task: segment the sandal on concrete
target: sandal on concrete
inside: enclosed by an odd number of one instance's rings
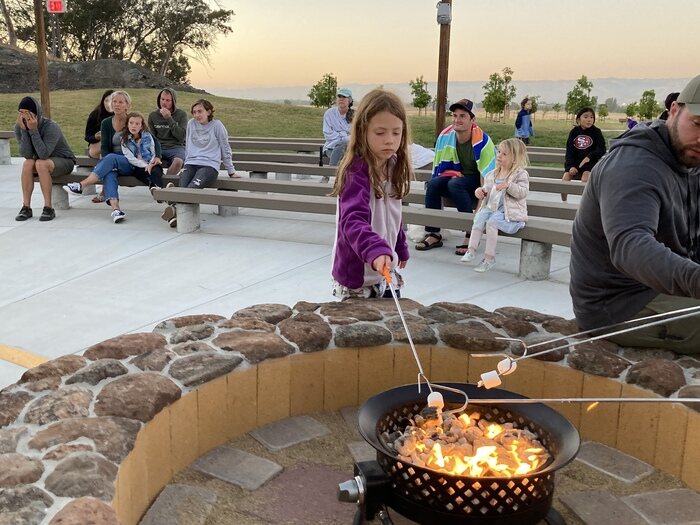
[[[455,254],[461,256],[465,255],[466,252],[467,254],[468,246],[469,245],[463,244],[461,245],[456,246]]]
[[[105,197],[104,193],[100,193],[92,198],[92,202],[95,203],[100,203],[105,202]]]
[[[443,246],[442,238],[441,234],[432,232],[425,235],[422,241],[418,242],[415,246],[415,249],[419,251],[426,251],[434,248],[438,248]],[[429,239],[434,239],[434,242],[429,242]]]

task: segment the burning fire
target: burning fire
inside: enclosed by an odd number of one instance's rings
[[[546,449],[539,442],[536,435],[526,429],[518,429],[511,423],[500,424],[487,422],[478,412],[458,415],[446,414],[443,418],[441,413],[425,409],[402,433],[384,434],[385,441],[398,455],[400,460],[457,476],[482,477],[488,476],[503,477],[520,476],[535,471],[547,462],[550,456]]]

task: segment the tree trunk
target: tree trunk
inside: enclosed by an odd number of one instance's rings
[[[16,35],[10,14],[9,9],[7,8],[5,0],[0,0],[0,6],[7,29],[8,35],[8,40],[10,45],[16,47],[17,45],[17,39]]]

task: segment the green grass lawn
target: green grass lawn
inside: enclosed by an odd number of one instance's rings
[[[257,101],[205,95],[214,105],[216,117],[223,122],[231,136],[308,137],[321,137],[323,109],[301,106],[293,106]],[[51,96],[51,117],[59,123],[76,156],[85,153],[84,129],[88,114],[100,100],[103,89],[74,91],[52,91]],[[538,146],[563,147],[572,125],[570,121],[536,119],[534,124],[536,135],[531,144]],[[411,115],[410,119],[413,141],[427,147],[433,147],[435,119],[433,114],[426,116]],[[0,131],[13,130],[17,112],[17,106],[23,94],[0,94]],[[156,99],[159,89],[128,89],[132,99],[132,109],[143,112],[146,116],[156,107]],[[513,122],[492,122],[480,117],[478,122],[491,136],[496,143],[514,135]],[[203,95],[181,92],[178,96],[177,105],[188,113],[191,104]],[[616,130],[604,134],[609,138],[624,130],[624,126],[610,119],[605,123],[599,123],[599,127]],[[18,155],[16,141],[11,141],[13,155]],[[40,95],[34,93],[38,100]]]

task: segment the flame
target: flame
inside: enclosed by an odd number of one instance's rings
[[[458,417],[445,418],[444,426],[408,427],[404,433],[405,439],[398,449],[399,454],[410,459],[415,464],[423,465],[452,475],[476,477],[490,476],[509,477],[525,475],[538,469],[549,459],[549,454],[535,439],[531,439],[521,431],[513,428],[513,424],[501,425],[479,420],[480,414],[462,414]]]

